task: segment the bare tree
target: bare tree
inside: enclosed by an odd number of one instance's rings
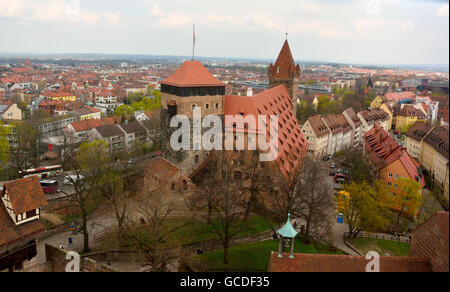
[[[223,152],[218,154],[217,160],[218,170],[214,174],[211,181],[213,184],[216,195],[216,201],[213,210],[214,219],[210,220],[209,224],[223,246],[224,250],[224,255],[223,264],[229,264],[229,250],[232,240],[243,232],[248,229],[244,221],[245,217],[245,212],[249,199],[246,191],[242,186],[242,173],[238,168],[239,157],[233,157],[233,152]]]
[[[303,181],[300,191],[301,196],[298,196],[298,204],[296,204],[295,213],[300,218],[306,220],[305,237],[309,238],[313,232],[317,236],[322,237],[326,235],[329,230],[329,223],[332,221],[330,215],[334,215],[333,213],[334,201],[332,193],[332,187],[323,181],[323,176],[324,170],[321,162],[308,157],[306,157],[303,162],[302,166],[301,177]]]
[[[173,254],[173,250],[168,250],[163,248],[165,243],[174,238],[174,234],[180,229],[188,225],[190,223],[174,223],[169,221],[171,215],[176,209],[174,200],[167,199],[167,190],[164,186],[154,191],[150,192],[149,196],[137,201],[137,211],[142,217],[137,220],[130,218],[126,221],[128,230],[127,234],[137,247],[144,255],[147,262],[150,266],[150,270],[153,272],[165,271],[168,263],[172,258],[177,256]]]
[[[242,157],[242,168],[245,173],[245,178],[244,189],[248,191],[250,195],[246,208],[245,215],[245,222],[249,219],[250,214],[252,210],[257,204],[258,197],[262,194],[273,184],[271,176],[264,164],[260,162],[259,153],[255,151],[249,151],[244,153]]]

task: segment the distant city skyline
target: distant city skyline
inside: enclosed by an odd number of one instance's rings
[[[12,1],[0,0],[0,26],[2,30],[2,41],[0,45],[0,53],[35,54],[119,54],[189,56],[192,50],[192,24],[196,25],[196,55],[204,57],[260,59],[275,60],[287,33],[295,59],[355,64],[392,65],[419,65],[423,64],[449,66],[449,0],[248,0],[244,1],[230,0],[194,0],[190,1],[174,0],[163,1],[149,0],[128,1],[126,6],[119,0],[16,0]]]

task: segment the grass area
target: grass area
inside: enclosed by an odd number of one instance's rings
[[[361,252],[365,254],[371,251],[376,251],[382,256],[388,255],[392,256],[407,257],[409,253],[410,247],[409,243],[398,242],[394,241],[384,240],[368,238],[349,238],[348,240],[350,244],[351,244],[357,249]]]
[[[169,248],[181,245],[187,245],[217,239],[217,235],[213,232],[214,230],[211,225],[203,222],[199,222],[192,219],[169,219],[163,227],[162,230],[170,230],[177,226],[185,225],[169,237],[166,242],[161,245],[162,248]],[[101,240],[102,249],[132,249],[134,245],[129,236],[124,236],[120,241],[117,232],[111,232],[103,237]],[[246,222],[241,222],[246,229],[239,235],[243,237],[257,234],[271,229],[270,227],[262,217],[253,216]],[[147,237],[145,234],[147,232],[148,226],[143,226],[137,230],[130,230],[129,233],[134,233],[138,232]]]
[[[270,255],[272,251],[278,251],[279,240],[268,240],[254,243],[231,247],[230,249],[229,264],[224,266],[223,261],[224,250],[220,250],[194,257],[209,268],[207,270],[214,271],[231,271],[254,272],[262,272],[267,271],[269,262]],[[294,250],[295,253],[313,254],[342,254],[341,252],[337,252],[330,249],[326,246],[320,243],[308,244],[303,243],[302,239],[297,239],[295,243]]]

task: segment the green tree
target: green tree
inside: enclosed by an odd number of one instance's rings
[[[69,199],[80,212],[82,221],[81,226],[84,242],[83,252],[89,252],[88,218],[95,211],[98,204],[98,197],[95,196],[100,192],[102,182],[105,181],[105,176],[109,173],[112,161],[109,153],[108,144],[102,140],[96,140],[90,143],[86,142],[81,145],[78,152],[74,150],[71,152],[66,152],[64,155],[76,157],[75,159],[70,159],[70,164],[69,168],[72,169],[71,174],[65,177],[73,187],[73,193],[66,193]]]
[[[349,232],[351,235],[355,235],[364,230],[380,230],[385,228],[389,222],[386,216],[386,210],[382,204],[385,191],[381,183],[376,183],[374,187],[365,182],[361,183],[354,183],[345,186],[344,191],[350,195],[342,200],[338,205],[338,209],[339,213],[343,214],[345,222],[349,225]]]
[[[400,207],[397,219],[396,225],[398,229],[400,223],[400,219],[403,214],[407,213],[413,216],[420,208],[423,202],[423,200],[420,183],[412,179],[408,178],[400,178],[398,181],[398,192],[395,194],[394,199],[395,204]]]
[[[7,162],[8,158],[9,148],[9,143],[7,137],[8,132],[8,128],[4,126],[4,124],[0,122],[0,161],[1,165],[2,165]],[[0,170],[1,172],[1,168]]]

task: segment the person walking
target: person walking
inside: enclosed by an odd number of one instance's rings
[[[73,241],[72,237],[69,237],[68,240],[68,244],[69,248],[73,246]]]

